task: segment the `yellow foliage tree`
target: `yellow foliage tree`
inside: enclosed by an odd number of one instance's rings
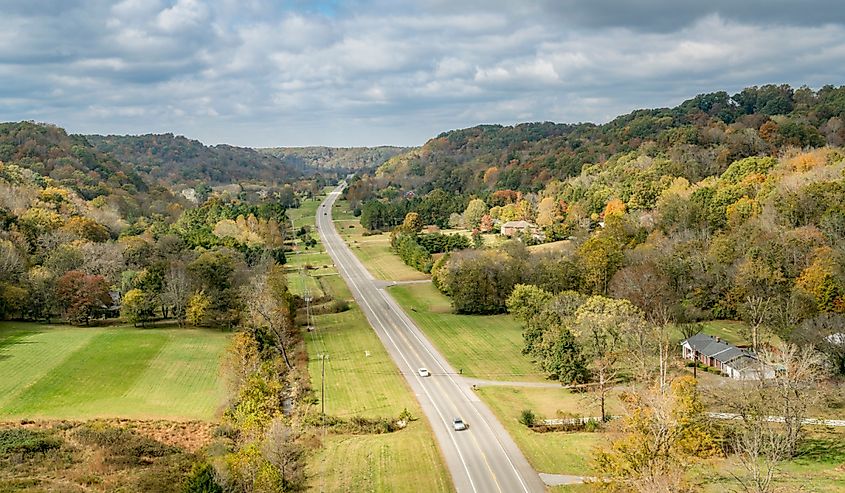
[[[552,197],[545,197],[539,202],[537,209],[537,216],[536,221],[539,226],[544,227],[552,225],[559,220],[560,216],[558,210],[558,204]]]
[[[603,217],[606,219],[612,216],[623,216],[626,211],[626,206],[624,202],[619,199],[611,199],[607,204],[603,212]]]
[[[663,394],[656,389],[627,394],[623,397],[628,413],[622,422],[623,435],[612,441],[609,447],[596,453],[595,462],[604,479],[597,487],[606,491],[623,492],[657,491],[686,493],[695,489],[687,482],[686,472],[691,465],[700,459],[716,456],[720,451],[713,427],[709,425],[693,377],[686,376],[675,380],[671,386],[671,393]]]

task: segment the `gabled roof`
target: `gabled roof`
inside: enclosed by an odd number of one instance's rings
[[[753,369],[758,370],[763,368],[763,364],[754,358],[749,355],[743,355],[737,358],[730,362],[729,366],[734,369],[738,371],[743,371],[749,369]]]
[[[516,221],[509,221],[502,224],[501,227],[514,227],[521,228],[534,227],[535,225],[531,223],[524,220],[520,220]]]
[[[702,333],[698,333],[680,343],[689,345],[694,351],[723,363],[729,362],[739,357],[745,356],[753,358],[753,356],[739,348],[725,342],[718,338]]]

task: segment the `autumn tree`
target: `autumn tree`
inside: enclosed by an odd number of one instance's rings
[[[79,271],[70,271],[59,278],[56,283],[56,297],[60,306],[63,310],[67,320],[75,324],[87,325],[91,318],[99,313],[106,307],[111,305],[112,301],[107,284],[102,276],[87,275]]]
[[[202,290],[194,292],[188,299],[186,307],[186,315],[185,315],[187,323],[194,326],[201,326],[206,324],[209,315],[208,313],[212,303],[210,298]]]
[[[283,268],[274,264],[267,267],[264,272],[259,272],[244,289],[244,295],[247,314],[247,321],[250,326],[267,330],[273,339],[275,347],[281,354],[288,369],[293,369],[288,353],[294,328],[290,307],[291,299]]]
[[[403,230],[412,233],[418,233],[422,230],[424,226],[423,221],[421,217],[418,213],[414,212],[410,212],[405,215],[402,227]]]
[[[544,197],[539,203],[537,207],[537,213],[536,222],[538,226],[545,227],[550,226],[561,218],[558,209],[558,203],[551,197]]]
[[[121,314],[124,319],[136,326],[139,324],[143,327],[145,323],[152,319],[155,311],[156,305],[154,297],[148,292],[136,288],[125,293],[121,302]]]
[[[604,479],[598,485],[601,490],[619,492],[654,492],[677,493],[695,491],[687,477],[688,468],[700,460],[720,454],[719,439],[714,434],[697,391],[695,380],[688,376],[676,379],[671,385],[671,392],[665,393],[655,389],[646,389],[636,393],[630,392],[623,395],[626,414],[622,421],[622,435],[611,442],[608,448],[598,451],[594,459]]]
[[[170,265],[164,280],[164,284],[162,294],[162,300],[164,304],[170,308],[171,314],[177,321],[181,327],[185,322],[188,302],[191,294],[191,284],[186,265],[183,262],[175,261]]]
[[[761,355],[761,359],[772,368],[776,369],[772,378],[763,380],[763,384],[771,395],[768,401],[773,403],[773,414],[783,417],[783,429],[787,450],[790,457],[795,456],[801,439],[808,408],[818,396],[818,384],[824,374],[823,357],[811,346],[798,346],[794,344],[780,343],[775,349],[766,351]]]

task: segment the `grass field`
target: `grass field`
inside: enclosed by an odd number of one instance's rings
[[[453,490],[451,479],[443,461],[432,432],[409,388],[361,311],[353,302],[351,310],[340,313],[315,316],[316,330],[305,334],[312,385],[320,399],[321,377],[321,354],[329,354],[325,362],[325,413],[348,418],[355,415],[370,417],[397,417],[405,408],[418,418],[405,429],[394,433],[375,435],[329,435],[323,439],[322,445],[309,462],[309,474],[312,478],[311,487],[323,491],[374,491],[447,492]],[[312,270],[306,272],[324,293],[352,302],[350,291],[329,260],[329,268]]]
[[[452,485],[431,430],[410,390],[360,310],[355,307],[347,312],[315,316],[317,330],[306,334],[312,385],[319,399],[321,382],[320,354],[327,354],[325,409],[327,414],[344,417],[356,415],[371,417],[396,417],[406,408],[419,419],[413,422],[406,429],[389,434],[375,435],[329,435],[309,465],[313,488],[325,487],[325,491],[452,491]],[[340,288],[326,277],[328,289]]]
[[[333,211],[333,218],[337,230],[356,255],[375,278],[383,280],[394,280],[398,281],[427,279],[431,277],[408,266],[396,255],[391,251],[389,233],[384,234],[364,236],[364,229],[358,220],[348,210],[348,204],[344,201],[338,201]]]
[[[518,422],[521,411],[529,408],[540,418],[555,418],[558,411],[580,416],[596,416],[600,414],[598,404],[592,401],[588,395],[572,393],[566,389],[544,388],[482,387],[476,391],[507,429],[532,466],[540,472],[579,475],[593,475],[590,463],[590,450],[606,440],[607,435],[602,433],[569,433],[561,432],[539,433],[532,431]],[[621,404],[615,396],[608,400],[608,413],[617,414],[622,412]]]
[[[399,281],[428,279],[430,276],[408,266],[396,255],[391,251],[389,235],[386,233],[378,235],[363,236],[363,230],[360,226],[347,221],[342,221],[336,224],[344,239],[356,255],[360,259],[375,278],[383,280],[394,280]],[[356,227],[353,229],[347,228],[350,224]]]
[[[311,486],[314,491],[347,492],[446,492],[453,491],[451,479],[444,467],[430,431],[417,422],[404,430],[390,434],[354,436],[348,435],[328,436],[324,442],[320,454],[309,463],[309,475],[312,479]]]
[[[101,328],[81,328],[15,323],[1,323],[0,331],[0,418],[47,418],[80,419],[103,417],[191,419],[212,419],[225,398],[219,372],[220,359],[229,336],[219,331],[188,329],[137,329],[129,327]]]
[[[464,375],[484,379],[524,381],[541,381],[546,378],[535,369],[528,357],[520,353],[523,346],[522,327],[509,315],[460,315],[452,313],[449,300],[431,284],[414,284],[390,287],[390,293],[412,318],[456,369],[462,369]]]

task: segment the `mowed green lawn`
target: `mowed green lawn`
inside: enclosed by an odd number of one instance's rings
[[[333,218],[336,229],[352,250],[375,278],[383,280],[394,280],[399,281],[428,279],[430,276],[408,266],[396,255],[391,250],[389,233],[364,236],[364,229],[359,220],[349,213],[345,202],[338,202],[333,211]]]
[[[546,378],[535,368],[527,356],[522,354],[523,340],[521,325],[509,315],[461,315],[452,313],[449,299],[430,284],[410,284],[390,287],[389,292],[438,348],[455,369],[462,369],[464,375],[483,379],[525,381],[542,381]]]
[[[0,418],[34,418],[83,419],[102,417],[189,419],[212,419],[223,403],[225,392],[220,375],[220,363],[228,338],[227,334],[214,330],[186,329],[138,329],[130,327],[80,328],[66,326],[13,323],[1,323],[0,328]]]
[[[441,492],[452,491],[452,483],[431,430],[409,388],[361,311],[353,305],[352,309],[343,313],[315,316],[317,330],[306,334],[311,380],[318,399],[322,382],[320,354],[329,354],[325,367],[325,410],[327,414],[349,418],[355,415],[371,417],[397,417],[406,408],[418,419],[403,430],[388,434],[370,435],[329,435],[324,437],[323,444],[309,464],[312,488],[324,491],[378,491]]]
[[[592,451],[598,446],[602,446],[608,440],[608,433],[577,432],[573,433],[563,432],[540,433],[532,431],[518,422],[519,416],[523,409],[531,409],[542,418],[554,418],[557,410],[583,416],[598,414],[593,403],[586,400],[585,396],[573,394],[563,389],[496,387],[482,387],[476,391],[482,399],[491,409],[507,430],[531,464],[538,472],[573,475],[594,475],[591,463]],[[621,405],[615,398],[608,408],[611,413],[619,413]]]

